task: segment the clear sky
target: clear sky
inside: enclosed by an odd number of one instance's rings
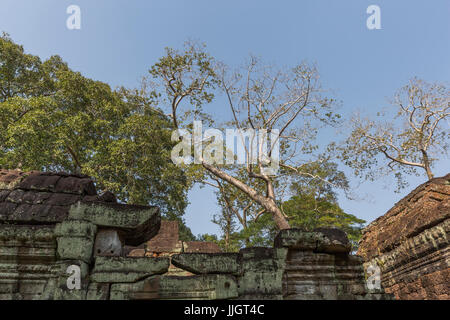
[[[411,77],[416,76],[429,81],[450,81],[450,0],[419,1],[405,0],[347,0],[343,1],[323,0],[268,1],[264,0],[127,0],[0,0],[0,31],[8,32],[15,41],[23,45],[26,51],[44,59],[57,53],[74,69],[89,77],[109,83],[113,87],[121,85],[135,87],[151,65],[164,53],[164,47],[180,47],[186,39],[191,38],[205,42],[211,55],[232,65],[240,64],[250,53],[258,55],[268,62],[290,66],[305,59],[317,63],[324,86],[332,90],[334,97],[343,101],[341,112],[345,117],[357,109],[373,114],[382,107],[387,106],[387,99]],[[393,181],[387,179],[373,183],[351,179],[356,193],[367,196],[364,200],[352,201],[342,197],[339,202],[346,211],[370,222],[387,211],[414,186],[424,181],[424,177],[410,177],[411,187],[398,195],[394,193]],[[217,228],[209,220],[218,210],[212,190],[195,188],[189,194],[190,203],[185,217],[188,225],[195,234],[217,232]],[[81,30],[70,30],[66,28],[67,7],[74,4],[81,8]],[[366,27],[367,7],[374,4],[381,8],[381,30],[370,30]],[[434,173],[439,176],[450,172],[447,159],[438,163]],[[206,107],[207,111],[219,116],[227,106],[217,103]],[[329,138],[322,135],[323,144]],[[350,175],[348,169],[341,167],[344,171]]]

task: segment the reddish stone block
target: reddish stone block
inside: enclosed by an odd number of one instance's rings
[[[174,252],[177,247],[179,240],[179,234],[178,225],[177,221],[161,221],[161,225],[158,234],[151,239],[147,243],[147,251],[154,252]]]
[[[215,243],[211,242],[191,241],[189,242],[185,242],[184,248],[184,252],[191,253],[195,252],[200,253],[217,253],[222,252],[219,246]]]

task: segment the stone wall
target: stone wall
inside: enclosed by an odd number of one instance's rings
[[[159,232],[152,239],[137,247],[126,247],[126,255],[132,257],[170,257],[176,254],[183,253],[191,253],[195,252],[200,253],[218,253],[222,251],[217,244],[211,242],[195,241],[179,241],[179,230],[177,221],[161,221]],[[177,267],[173,264],[171,262],[167,273],[168,275],[187,276],[193,275],[191,272]]]
[[[334,229],[318,229],[311,233],[296,229],[285,230],[279,233],[272,248],[248,247],[237,253],[221,253],[214,244],[199,242],[180,243],[177,237],[177,227],[171,222],[161,224],[159,211],[157,207],[134,206],[116,203],[114,196],[109,193],[98,195],[92,180],[85,176],[50,173],[10,171],[2,170],[0,174],[0,299],[85,299],[94,300],[135,299],[385,299],[391,297],[380,291],[367,290],[361,258],[349,255],[351,246],[344,232]]]
[[[379,266],[382,274],[381,280],[386,291],[394,294],[397,299],[450,299],[450,259],[449,255],[450,205],[450,173],[444,177],[433,179],[421,185],[400,201],[384,215],[372,222],[365,230],[359,246],[358,254],[364,258],[366,267],[371,266]]]

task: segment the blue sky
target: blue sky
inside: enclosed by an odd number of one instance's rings
[[[218,1],[208,0],[146,0],[70,0],[0,0],[0,31],[7,31],[15,41],[23,45],[26,51],[44,59],[57,53],[74,69],[89,77],[109,83],[114,87],[120,85],[135,87],[151,65],[164,53],[164,47],[180,47],[186,39],[191,38],[205,42],[211,55],[232,65],[240,64],[251,53],[261,56],[267,62],[290,66],[306,59],[317,64],[323,85],[331,90],[335,98],[342,100],[341,114],[347,116],[357,109],[372,114],[387,104],[387,99],[415,75],[427,81],[450,81],[450,0],[421,1],[403,0],[390,1],[372,0],[349,0],[343,1],[325,0],[289,1],[237,0]],[[416,185],[424,181],[424,177],[410,177],[411,188],[399,194],[394,193],[394,181],[389,179],[375,182],[364,182],[351,178],[357,194],[367,195],[364,200],[356,201],[340,198],[340,204],[348,212],[369,221],[383,214]],[[200,189],[196,187],[189,194],[190,204],[185,219],[195,234],[217,232],[217,228],[210,221],[213,213],[218,211],[212,191],[208,188]],[[381,8],[381,30],[368,30],[366,26],[366,8],[373,3]],[[81,9],[81,30],[66,29],[66,7],[76,3]],[[439,162],[434,170],[437,177],[449,172],[448,158]],[[215,116],[227,111],[225,105],[215,103],[205,108]],[[327,131],[320,138],[325,144],[332,132]]]

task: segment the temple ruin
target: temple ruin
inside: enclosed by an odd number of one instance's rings
[[[450,299],[450,261],[449,257],[450,203],[450,173],[443,177],[433,179],[421,185],[400,201],[384,215],[372,222],[365,230],[357,253],[364,258],[366,267],[373,265],[380,267],[382,275],[381,282],[386,291],[395,295],[396,299],[439,299],[446,300]]]
[[[272,247],[253,247],[245,248],[236,253],[222,253],[215,244],[200,242],[183,242],[178,240],[176,223],[162,222],[158,207],[119,204],[111,193],[98,194],[92,180],[87,176],[62,173],[34,172],[24,172],[17,170],[0,170],[0,299],[47,299],[54,300],[71,299],[92,300],[211,299],[390,299],[391,295],[385,293],[381,288],[368,289],[362,258],[350,254],[351,246],[345,233],[337,229],[319,229],[308,232],[297,229],[282,230],[277,236]]]

